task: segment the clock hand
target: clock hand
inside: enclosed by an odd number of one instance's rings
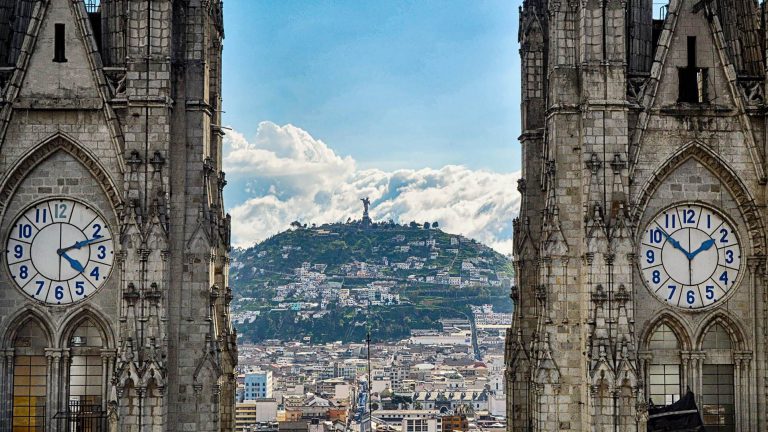
[[[684,253],[689,260],[692,259],[692,255],[682,247],[678,241],[674,239],[671,235],[667,234],[664,230],[659,228],[659,229],[664,237],[665,236],[670,243],[677,249]]]
[[[700,247],[696,250],[690,253],[690,257],[691,259],[695,257],[698,254],[703,251],[709,250],[715,244],[715,240],[711,239],[707,239],[709,240],[704,241]]]
[[[60,251],[59,255],[66,259],[68,261],[72,268],[79,272],[83,272],[84,268],[81,263],[77,260],[67,255],[65,251]]]
[[[65,248],[59,249],[57,252],[60,254],[69,250],[74,249],[79,249],[91,243],[98,241],[104,237],[102,236],[96,236],[92,239],[89,239],[77,242],[73,245]]]

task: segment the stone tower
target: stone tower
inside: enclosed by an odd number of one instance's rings
[[[521,212],[514,224],[516,281],[511,293],[515,306],[514,323],[506,339],[508,422],[509,431],[646,431],[649,403],[666,406],[692,390],[708,431],[755,431],[768,429],[766,390],[766,279],[765,274],[766,158],[768,130],[765,87],[766,8],[753,0],[673,0],[664,6],[650,0],[525,0],[521,9],[519,37],[522,66],[522,177],[517,187],[522,196]]]
[[[230,220],[223,207],[221,100],[222,2],[213,0],[0,0],[0,233],[5,250],[0,257],[0,431],[49,432],[73,430],[137,432],[233,430],[234,415],[236,340],[229,317],[228,259]]]

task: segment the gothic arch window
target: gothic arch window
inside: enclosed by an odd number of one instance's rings
[[[732,347],[731,337],[723,326],[719,324],[714,324],[709,329],[702,342],[702,350],[715,349],[721,349],[730,350]]]
[[[653,358],[648,367],[648,396],[651,402],[656,405],[668,405],[678,400],[682,392],[682,371],[680,359],[681,344],[678,336],[668,324],[662,323],[657,326],[650,336],[648,342],[648,349],[653,352]]]
[[[44,330],[34,321],[29,320],[18,331],[13,341],[14,356],[12,390],[13,394],[12,403],[12,432],[44,432],[47,402],[47,360],[45,356],[45,350],[48,345],[48,339]]]
[[[86,318],[73,331],[68,341],[68,345],[70,352],[70,360],[67,389],[69,411],[73,413],[88,412],[100,412],[103,407],[104,396],[106,391],[102,353],[106,341],[101,331],[90,318]]]
[[[735,380],[732,349],[733,343],[731,336],[723,325],[716,323],[710,326],[702,340],[701,347],[706,356],[702,369],[701,407],[705,426],[707,431],[722,432],[735,431],[735,409],[736,405],[734,384]]]

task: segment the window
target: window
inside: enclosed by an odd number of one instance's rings
[[[714,324],[708,331],[702,344],[702,349],[731,349],[731,339],[724,327],[718,324]]]
[[[649,364],[649,377],[648,398],[656,405],[668,405],[678,400],[681,393],[681,369],[679,364],[673,363],[673,358],[679,358],[680,341],[674,331],[666,324],[659,324],[651,337],[647,347],[655,353],[656,363]]]
[[[654,405],[668,405],[680,399],[680,366],[675,364],[667,364],[663,365],[651,365],[649,369],[649,377],[650,381],[649,390],[649,397]]]
[[[735,430],[734,399],[734,377],[732,365],[704,365],[702,372],[703,381],[702,392],[702,408],[703,420],[707,431],[712,432],[730,432]]]
[[[55,30],[54,41],[54,62],[67,62],[65,51],[65,24],[57,23],[54,26]]]
[[[679,342],[677,336],[670,327],[665,324],[660,324],[651,337],[649,348],[654,349],[679,349]]]
[[[46,400],[46,361],[44,356],[37,356],[21,355],[15,357],[14,361],[13,402],[13,432],[31,432],[44,431]]]
[[[15,353],[13,375],[13,405],[12,432],[43,432],[45,428],[46,394],[47,382],[47,362],[44,354],[47,341],[41,328],[33,322],[28,322],[19,332],[14,341],[14,349]]]
[[[100,409],[102,400],[102,360],[101,356],[102,340],[100,330],[89,320],[85,320],[74,332],[70,340],[70,348],[72,353],[69,380],[69,398],[70,406],[75,412],[87,406],[91,409]]]
[[[100,5],[100,0],[85,0],[85,4],[86,10],[89,13],[94,13],[99,11]]]
[[[690,35],[687,39],[687,55],[688,63],[686,67],[678,69],[679,89],[679,93],[678,102],[697,103],[703,103],[707,102],[707,90],[708,68],[701,68],[697,66],[697,50],[696,37]]]

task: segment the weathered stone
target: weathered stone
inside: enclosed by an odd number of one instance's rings
[[[564,1],[524,0],[520,18],[522,82],[522,196],[520,217],[515,223],[515,318],[506,340],[508,423],[509,431],[646,431],[648,400],[665,403],[691,389],[701,410],[735,413],[704,420],[734,425],[729,430],[765,430],[768,426],[765,372],[768,368],[766,340],[765,220],[767,207],[765,162],[766,132],[764,55],[760,47],[767,34],[760,27],[760,11],[752,1],[671,1],[665,20],[652,21],[654,1]],[[740,245],[741,263],[725,294],[707,307],[677,307],[654,293],[641,270],[647,257],[640,253],[648,225],[659,212],[681,202],[714,209],[730,220]],[[715,371],[734,384],[705,387]],[[725,246],[716,242],[721,268]],[[706,296],[705,282],[693,298]],[[731,402],[713,402],[714,393]],[[669,380],[667,388],[660,390],[659,380]],[[711,348],[715,341],[722,341],[719,349]]]
[[[29,206],[53,197],[76,200],[96,212],[108,225],[115,260],[104,284],[91,295],[67,305],[45,304],[18,288],[4,259],[0,279],[0,432],[11,432],[14,412],[22,413],[25,399],[13,389],[26,361],[38,362],[40,375],[49,378],[34,404],[45,406],[39,429],[54,432],[69,430],[68,405],[76,401],[103,413],[109,431],[232,431],[234,426],[236,342],[229,316],[227,296],[209,296],[213,286],[227,287],[229,227],[218,182],[221,172],[221,87],[222,5],[220,1],[154,1],[101,0],[97,10],[87,10],[84,0],[0,0],[0,241],[6,242],[16,220]],[[83,358],[87,360],[88,370],[99,370],[86,378],[73,379]],[[101,252],[92,248],[86,259],[91,263]],[[79,380],[86,380],[87,388],[74,385]],[[74,291],[74,282],[59,281]],[[91,22],[100,22],[95,34]]]

